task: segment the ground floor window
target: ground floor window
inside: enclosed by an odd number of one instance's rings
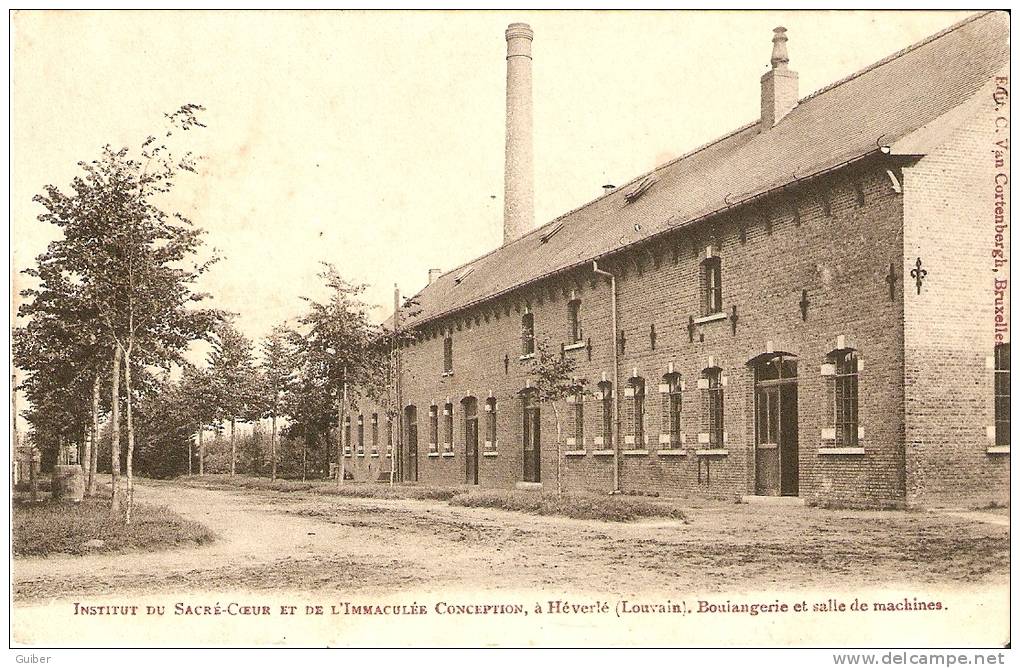
[[[835,444],[840,447],[855,447],[859,444],[858,431],[858,356],[855,350],[847,349],[832,352],[828,358],[834,366],[832,399],[833,422],[835,433]]]
[[[708,437],[708,443],[713,447],[722,448],[724,443],[724,388],[722,382],[722,370],[717,367],[704,369],[700,385],[703,391],[703,420]]]
[[[995,414],[995,445],[1010,445],[1010,343],[995,345],[995,380],[994,384]]]

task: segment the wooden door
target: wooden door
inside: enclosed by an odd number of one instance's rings
[[[405,412],[406,416],[406,430],[408,451],[407,468],[407,480],[413,482],[418,481],[418,434],[416,418],[416,410],[412,407],[408,407]]]
[[[541,482],[540,423],[540,410],[533,400],[525,400],[523,433],[524,437],[523,449],[524,459],[524,482]]]
[[[760,495],[779,496],[781,491],[780,478],[780,391],[778,385],[758,387],[756,402],[757,411],[756,422],[756,494]]]

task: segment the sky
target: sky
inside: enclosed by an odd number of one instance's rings
[[[452,269],[498,246],[502,239],[506,25],[526,21],[535,29],[533,73],[536,225],[598,197],[605,182],[618,184],[758,118],[761,75],[768,69],[773,26],[788,27],[790,68],[799,72],[801,97],[958,21],[970,12],[642,12],[446,11],[412,12],[315,11],[307,12],[17,12],[13,18],[12,183],[12,272],[26,268],[54,237],[55,229],[35,219],[42,209],[31,200],[47,183],[65,188],[78,172],[77,161],[94,159],[104,144],[133,147],[165,127],[162,115],[186,103],[203,104],[206,128],[187,136],[187,148],[204,157],[198,174],[178,180],[176,202],[206,233],[206,243],[224,257],[203,279],[202,287],[214,295],[213,305],[238,313],[237,326],[254,339],[301,311],[300,296],[323,298],[319,262],[332,262],[348,280],[370,285],[365,295],[380,322],[391,308],[395,283],[406,297],[425,286],[428,268]]]

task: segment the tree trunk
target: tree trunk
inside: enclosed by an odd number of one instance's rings
[[[33,445],[30,451],[29,472],[29,479],[30,501],[35,504],[38,500],[39,458],[40,454]]]
[[[342,383],[342,392],[338,407],[338,427],[339,431],[338,438],[338,442],[342,441],[345,427],[344,421],[347,402],[347,388],[346,377],[347,369],[345,365],[343,370]],[[339,457],[338,470],[338,478],[337,483],[338,487],[344,485],[346,472],[346,461],[343,455],[341,443]],[[346,445],[350,446],[350,442]]]
[[[306,481],[307,467],[307,460],[308,438],[307,433],[302,440],[302,482]]]
[[[132,347],[130,343],[124,354],[124,367],[126,398],[127,455],[126,462],[127,502],[126,506],[125,523],[130,524],[133,505],[134,482],[133,477],[133,458],[135,438],[134,439],[132,390],[131,371],[131,353]]]
[[[204,475],[204,455],[205,451],[204,442],[204,425],[201,425],[199,432],[198,440],[199,446],[199,475],[202,476]]]
[[[111,514],[119,516],[121,508],[120,481],[120,413],[119,409],[120,399],[120,374],[121,352],[119,344],[115,344],[113,348],[112,365],[111,410],[111,480],[112,487],[111,498]]]
[[[274,410],[271,420],[272,422],[271,428],[272,432],[271,437],[271,478],[274,482],[277,477],[277,418]]]
[[[193,453],[193,443],[189,437],[188,446],[188,475],[190,476],[192,475]],[[196,433],[196,439],[197,437],[197,431]]]
[[[91,443],[87,444],[83,464],[84,471],[86,478],[86,496],[91,497],[95,495],[96,479],[99,439],[99,418],[101,386],[101,377],[98,370],[93,382],[92,395],[92,410]]]
[[[231,453],[230,472],[230,476],[234,476],[236,467],[236,456],[235,433],[235,419],[231,417],[230,424],[230,443]]]

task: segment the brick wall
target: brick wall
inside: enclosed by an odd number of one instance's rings
[[[902,500],[902,280],[889,297],[888,266],[902,267],[901,200],[881,167],[870,165],[691,227],[599,263],[618,276],[619,325],[624,340],[619,383],[622,389],[634,373],[645,380],[647,447],[619,443],[647,454],[624,454],[620,464],[620,487],[625,491],[728,497],[754,493],[754,462],[753,373],[747,362],[770,348],[799,358],[799,495],[868,505]],[[563,488],[611,491],[614,459],[595,441],[601,434],[598,381],[613,381],[608,280],[593,274],[589,265],[430,326],[424,339],[403,351],[403,399],[417,407],[419,480],[439,484],[459,484],[465,481],[464,437],[460,401],[466,396],[497,398],[498,445],[495,455],[479,458],[480,485],[508,488],[523,478],[521,392],[527,382],[526,367],[520,362],[520,318],[527,308],[534,314],[536,335],[558,346],[567,336],[569,299],[580,298],[585,347],[565,352],[578,361],[578,377],[587,380],[584,442],[562,448],[586,453],[560,459]],[[831,408],[820,368],[840,337],[858,350],[865,364],[860,377],[860,418],[865,431],[863,455],[819,454],[822,427],[831,426]],[[697,381],[710,365],[721,368],[725,384],[725,443],[714,446],[699,443],[705,403]],[[696,325],[689,340],[688,318],[702,316],[701,263],[709,246],[722,260],[724,318]],[[663,421],[659,391],[670,366],[683,378],[682,442],[660,455],[659,435],[670,431]],[[427,416],[430,403],[441,407],[449,400],[454,405],[456,433],[452,457],[427,457]],[[557,466],[554,410],[542,405],[542,481],[555,487]],[[454,342],[454,374],[442,375],[443,329],[451,329]],[[565,439],[570,422],[566,403],[559,405]],[[620,393],[620,419],[625,422],[629,398]],[[807,289],[807,319],[802,319],[802,291]],[[621,427],[623,435],[633,433],[632,421]],[[358,478],[372,475],[357,466]],[[736,306],[735,332],[731,316]]]
[[[994,272],[996,174],[1008,174],[1008,161],[997,167],[994,142],[1007,136],[1004,130],[996,134],[996,116],[1006,117],[1007,109],[996,112],[989,88],[980,92],[976,111],[941,147],[904,170],[904,272],[908,275],[905,298],[905,364],[906,410],[905,423],[907,502],[928,505],[965,506],[1008,501],[1009,453],[988,453],[994,443],[986,431],[994,423],[993,372],[986,363],[993,356],[995,339],[994,280],[1008,277],[1008,267]],[[919,257],[926,272],[919,294],[910,273]]]

